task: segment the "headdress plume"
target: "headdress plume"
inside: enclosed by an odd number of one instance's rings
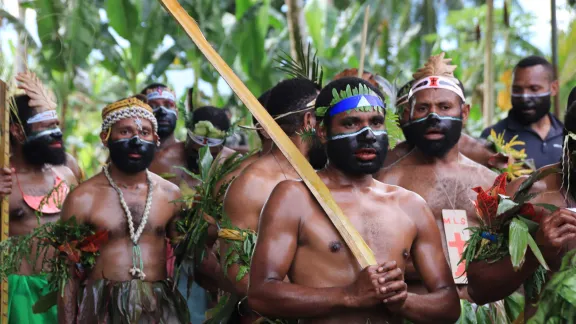
[[[35,73],[28,71],[20,73],[16,76],[16,80],[20,83],[17,88],[23,89],[28,96],[30,97],[29,106],[34,109],[38,109],[43,111],[48,110],[56,110],[57,104],[53,94],[47,89],[44,86]]]
[[[418,80],[430,76],[442,76],[454,78],[453,72],[458,67],[455,65],[448,65],[453,60],[450,58],[445,58],[445,53],[443,52],[439,54],[431,56],[422,68],[419,68],[413,75],[414,80]]]

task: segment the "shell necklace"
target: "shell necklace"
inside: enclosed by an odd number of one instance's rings
[[[150,172],[146,169],[146,174],[148,189],[148,191],[142,220],[137,230],[135,231],[133,219],[132,215],[124,199],[122,191],[114,182],[109,173],[109,164],[103,168],[104,174],[112,187],[113,187],[118,194],[121,205],[127,218],[130,236],[133,243],[133,267],[128,271],[133,277],[144,281],[146,276],[143,270],[143,261],[141,255],[141,251],[138,242],[141,235],[147,223],[151,207],[153,187],[150,177]]]

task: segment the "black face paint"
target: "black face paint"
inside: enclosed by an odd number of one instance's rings
[[[461,118],[444,116],[440,116],[435,113],[428,114],[428,116],[406,123],[402,128],[404,134],[407,142],[414,145],[426,155],[434,157],[442,157],[457,144],[460,138],[463,126]],[[425,138],[425,136],[430,130],[444,135],[443,138],[435,140]]]
[[[112,163],[122,171],[131,174],[143,171],[149,167],[153,160],[156,148],[156,144],[152,142],[141,140],[137,135],[131,138],[127,138],[108,142],[108,146]],[[130,154],[136,154],[141,155],[138,157],[131,157]]]
[[[331,137],[326,144],[326,151],[329,161],[339,169],[345,173],[352,175],[359,175],[372,174],[380,170],[384,163],[388,150],[388,136],[386,131],[373,131],[370,127],[365,127],[355,133],[335,135]]]
[[[62,138],[62,131],[58,128],[54,128],[31,134],[27,137],[22,149],[24,156],[27,162],[33,165],[40,166],[45,164],[56,165],[62,165],[66,163],[66,156]]]
[[[163,140],[173,134],[176,127],[177,115],[175,111],[171,109],[167,108],[163,106],[154,107],[153,111],[158,123],[158,135],[162,141]]]
[[[538,121],[550,112],[551,102],[550,92],[540,94],[512,94],[512,108],[509,113],[522,125],[529,125]]]

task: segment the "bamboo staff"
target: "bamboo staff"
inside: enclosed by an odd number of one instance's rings
[[[191,18],[176,0],[159,0],[167,11],[173,16],[204,55],[228,84],[239,98],[243,102],[269,135],[295,169],[328,216],[362,267],[376,264],[375,258],[371,250],[360,235],[340,209],[333,199],[330,192],[303,155],[299,151],[289,138],[261,105],[254,96],[206,40],[195,21]]]
[[[10,111],[7,99],[7,87],[6,83],[0,80],[0,129],[1,133],[0,160],[0,167],[3,168],[9,167],[10,152],[9,137],[9,127]],[[9,197],[7,194],[0,203],[1,204],[0,213],[0,240],[2,241],[8,239],[9,231],[9,210],[8,205],[9,201]],[[8,281],[5,279],[0,282],[0,316],[2,324],[8,323]]]
[[[494,21],[493,18],[493,0],[487,0],[486,3],[487,10],[486,15],[485,49],[484,56],[484,81],[483,106],[484,127],[489,127],[492,123],[494,108],[494,63],[492,50]]]
[[[370,7],[368,4],[365,9],[363,28],[361,42],[361,46],[360,59],[358,73],[358,78],[362,78],[363,72],[364,72],[365,54],[367,39],[368,26],[369,16]]]

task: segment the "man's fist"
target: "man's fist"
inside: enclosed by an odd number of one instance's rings
[[[543,248],[542,251],[548,262],[549,261],[553,261],[561,251],[562,247],[568,242],[576,240],[576,213],[567,209],[562,208],[542,219],[539,230],[536,234],[536,242]]]
[[[12,175],[14,171],[13,169],[7,168],[1,168],[0,171],[0,198],[2,198],[11,194],[12,188]]]

